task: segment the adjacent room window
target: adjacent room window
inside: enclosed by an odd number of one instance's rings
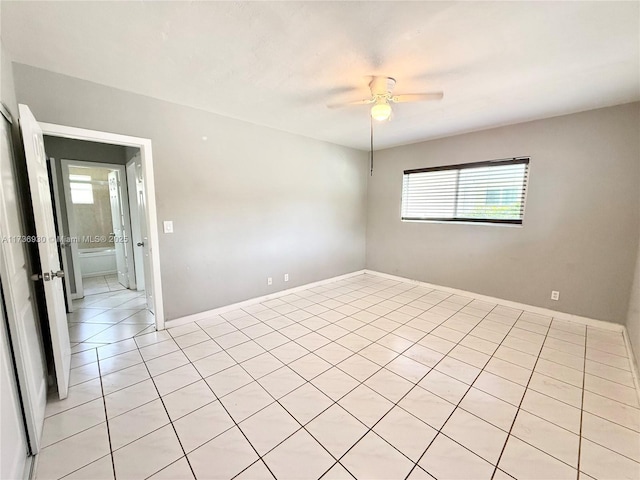
[[[92,179],[90,175],[85,175],[69,174],[71,199],[73,204],[94,204],[93,187],[91,181]]]
[[[522,224],[528,178],[529,158],[513,158],[515,159],[500,160],[409,170],[404,171],[402,198],[402,221],[442,221]]]

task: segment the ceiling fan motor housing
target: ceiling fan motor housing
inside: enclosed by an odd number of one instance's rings
[[[397,81],[393,78],[389,77],[375,76],[377,77],[373,77],[369,85],[372,95],[377,96],[383,96],[390,95],[394,88]]]

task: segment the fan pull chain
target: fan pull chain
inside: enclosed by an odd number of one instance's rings
[[[373,119],[374,118],[370,117],[370,176],[374,175],[373,174],[374,162],[373,139]]]

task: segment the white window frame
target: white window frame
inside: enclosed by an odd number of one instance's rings
[[[401,197],[401,205],[400,218],[404,222],[439,223],[482,224],[512,226],[523,226],[530,171],[530,157],[517,157],[513,158],[460,164],[440,166],[406,170],[403,173],[403,177]],[[514,219],[497,218],[488,216],[484,217],[471,217],[457,216],[457,204],[460,193],[459,186],[456,179],[454,198],[456,204],[453,216],[406,216],[407,189],[408,187],[407,182],[411,174],[416,174],[432,172],[457,172],[458,176],[461,171],[477,168],[496,167],[523,164],[525,168],[521,195],[522,201],[520,218]]]
[[[72,205],[91,205],[95,203],[93,191],[93,183],[90,176],[88,179],[70,178],[75,175],[69,175],[69,185]],[[80,198],[84,195],[91,198],[89,202],[87,198]],[[74,176],[78,178],[78,175]]]

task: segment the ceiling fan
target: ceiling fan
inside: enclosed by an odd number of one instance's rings
[[[382,121],[390,119],[392,111],[390,103],[418,102],[423,101],[439,100],[443,98],[443,92],[420,93],[393,95],[392,93],[396,83],[395,79],[390,77],[374,76],[369,84],[371,94],[370,98],[343,103],[328,105],[328,108],[338,108],[355,105],[367,105],[374,104],[371,108],[371,115],[374,120]]]

